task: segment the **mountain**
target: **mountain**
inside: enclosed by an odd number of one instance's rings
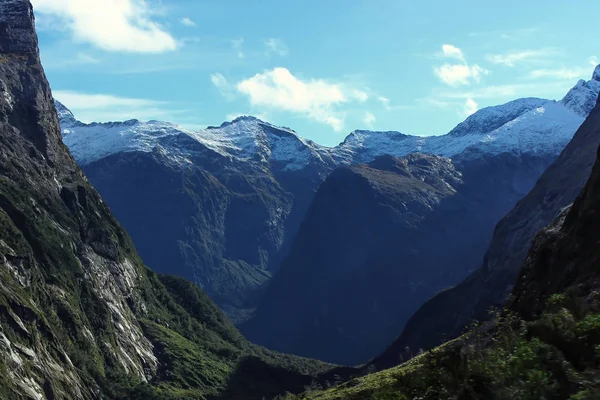
[[[251,307],[258,290],[270,277],[281,261],[318,186],[332,168],[334,162],[329,152],[311,142],[300,138],[291,130],[274,126],[251,117],[241,117],[230,123],[200,131],[188,131],[173,124],[151,121],[146,123],[134,120],[120,123],[84,124],[76,120],[70,111],[57,101],[64,142],[121,223],[128,229],[144,261],[156,271],[185,277],[193,280],[233,317],[243,318],[243,309]]]
[[[524,194],[570,139],[588,111],[588,99],[596,89],[582,82],[571,91],[570,101],[559,102],[532,98],[520,99],[500,106],[481,109],[445,136],[420,137],[394,132],[354,131],[339,147],[327,148],[301,138],[293,130],[275,126],[252,117],[241,117],[236,120],[202,130],[188,130],[173,124],[155,121],[144,122],[133,120],[122,122],[83,124],[64,105],[56,102],[65,144],[118,219],[130,233],[143,260],[154,270],[184,277],[196,282],[236,321],[243,321],[255,306],[265,285],[288,254],[295,236],[319,186],[335,167],[370,162],[379,156],[388,154],[400,157],[415,152],[483,160],[507,153],[516,160],[531,156],[544,161],[514,179],[515,192]]]
[[[599,218],[600,190],[600,157],[595,163],[588,181],[572,205],[562,210],[550,224],[538,233],[532,243],[505,308],[493,316],[489,322],[470,329],[459,338],[420,354],[399,366],[348,381],[328,390],[307,392],[300,397],[289,394],[285,399],[335,400],[340,399],[349,400],[388,399],[393,400],[416,399],[432,400],[443,399],[595,399],[600,398],[600,366],[597,349],[600,344],[600,306],[598,300],[600,271],[598,267]],[[575,137],[580,138],[583,132],[600,132],[600,100]]]
[[[195,398],[260,399],[274,396],[284,390],[300,391],[312,382],[317,373],[330,367],[321,363],[273,353],[248,343],[222,313],[196,285],[176,278],[160,276],[143,265],[130,239],[76,164],[63,142],[51,91],[40,62],[33,10],[28,0],[0,0],[0,399],[158,399]]]
[[[597,111],[589,115],[587,121],[577,132],[558,158],[541,177],[532,190],[496,226],[492,240],[481,267],[457,286],[441,292],[424,304],[411,318],[402,334],[392,346],[388,354],[379,359],[383,368],[397,363],[398,355],[407,347],[411,349],[430,348],[460,335],[472,320],[487,320],[489,307],[500,307],[509,295],[535,235],[545,226],[551,223],[563,208],[571,204],[580,192],[589,176],[595,161],[597,149],[600,142],[600,133],[598,122],[599,115]],[[597,90],[600,86],[600,66],[595,69],[592,81],[578,83],[574,90],[583,87]],[[569,104],[573,102],[573,90],[562,102]],[[583,103],[588,109],[591,102],[587,99]]]
[[[321,187],[299,231],[289,255],[270,282],[252,320],[242,325],[242,332],[253,341],[273,349],[342,364],[358,364],[382,353],[397,336],[411,316],[431,296],[461,281],[476,269],[489,245],[494,226],[532,187],[576,130],[590,108],[589,97],[599,95],[600,83],[594,79],[589,82],[579,82],[560,103],[537,99],[522,99],[476,113],[445,136],[424,138],[355,132],[340,147],[351,146],[357,159],[368,159],[373,155],[372,148],[401,153],[419,143],[419,149],[427,152],[451,155],[451,160],[409,156],[401,159],[378,158],[367,166],[344,168],[334,171]],[[430,188],[422,196],[422,183],[442,182],[445,189],[442,195]],[[416,337],[424,340],[436,330],[414,330]],[[445,320],[437,311],[430,314],[435,322]],[[372,147],[375,140],[381,140],[381,145]],[[483,293],[490,294],[489,286]]]

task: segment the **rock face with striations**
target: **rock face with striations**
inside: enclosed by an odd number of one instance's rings
[[[593,109],[600,86],[600,65],[594,72],[592,81],[582,81],[562,100],[566,105],[578,104],[579,109],[592,112],[557,159],[542,176],[530,193],[517,204],[498,224],[482,266],[463,282],[456,286],[440,293],[424,304],[408,323],[402,334],[386,353],[376,361],[382,368],[397,364],[399,354],[407,347],[412,349],[429,348],[460,335],[471,320],[486,320],[490,306],[500,307],[509,296],[536,233],[552,222],[561,211],[575,200],[588,179],[596,158],[596,153],[600,140],[600,109]],[[581,96],[581,89],[587,90],[587,96]]]
[[[298,372],[305,367],[310,369],[319,364],[274,354],[247,343],[221,312],[196,286],[174,278],[160,277],[142,264],[128,236],[112,216],[108,208],[88,182],[63,143],[52,95],[39,58],[32,6],[28,0],[0,0],[0,399],[82,399],[151,397],[159,394],[153,388],[160,385],[162,399],[177,395],[189,398],[203,398],[230,390],[228,398],[236,398],[236,387],[226,387],[233,375],[237,385],[286,377],[303,387],[307,378]],[[266,393],[276,395],[278,384],[243,388],[241,398],[261,398]],[[259,367],[235,372],[243,362],[242,357],[250,357]]]

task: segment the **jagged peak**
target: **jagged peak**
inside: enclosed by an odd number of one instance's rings
[[[563,105],[572,111],[583,117],[587,117],[596,104],[600,90],[600,65],[596,66],[592,75],[592,79],[588,81],[583,80],[579,80],[576,84],[565,96],[561,101]]]
[[[77,121],[72,112],[65,105],[58,101],[59,100],[54,99],[55,109],[56,107],[57,114],[61,123],[62,124],[66,122],[73,122]]]

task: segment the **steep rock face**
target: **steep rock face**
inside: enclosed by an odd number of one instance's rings
[[[194,285],[172,278],[162,278],[143,266],[130,240],[69,154],[63,143],[51,92],[40,62],[31,3],[26,0],[0,0],[0,399],[73,399],[132,398],[157,394],[152,387],[160,386],[163,397],[199,398],[222,393],[244,357],[261,361],[262,369],[255,369],[259,382],[281,369],[288,372],[287,378],[301,385],[307,378],[298,371],[306,367],[310,370],[318,364],[274,354],[247,343],[216,306]],[[265,386],[245,389],[243,398],[263,398]],[[236,398],[237,388],[229,387],[231,398]],[[239,379],[254,379],[245,371]]]
[[[600,142],[599,118],[600,114],[596,107],[558,158],[541,177],[531,192],[516,205],[498,224],[482,267],[457,286],[441,292],[424,304],[408,323],[402,334],[386,353],[375,362],[380,362],[380,367],[386,367],[397,363],[399,354],[407,347],[413,349],[430,348],[461,334],[471,320],[485,320],[488,316],[487,310],[493,306],[498,307],[502,305],[510,293],[528,252],[534,237],[541,229],[552,222],[562,209],[572,203],[583,187],[590,174],[596,158],[596,150]],[[575,96],[571,94],[566,97],[566,103],[571,104],[577,99],[589,109],[591,93],[586,96]],[[576,88],[581,86],[594,88],[600,86],[600,75],[597,67],[593,80],[587,83],[580,82]]]
[[[474,269],[488,244],[492,227],[532,185],[549,161],[531,157],[517,157],[510,155],[449,160],[435,156],[413,154],[400,159],[385,155],[366,165],[340,168],[333,173],[320,188],[294,243],[290,254],[269,284],[253,319],[241,326],[243,333],[252,340],[278,350],[345,364],[363,363],[385,348],[402,328],[408,317],[429,297],[443,288],[460,281],[470,270]]]

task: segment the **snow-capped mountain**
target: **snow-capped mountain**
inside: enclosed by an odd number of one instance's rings
[[[191,163],[194,157],[208,151],[221,156],[226,159],[244,162],[248,161],[265,164],[272,162],[284,164],[286,170],[295,170],[304,168],[313,160],[332,162],[332,151],[300,137],[291,129],[278,127],[250,116],[242,116],[230,122],[225,122],[219,127],[211,127],[201,130],[191,130],[172,123],[156,121],[143,122],[136,120],[120,122],[83,124],[75,119],[70,111],[60,103],[56,101],[63,131],[64,141],[70,149],[74,157],[82,164],[88,164],[113,154],[124,152],[150,152],[156,149],[163,151],[169,159],[178,163]]]
[[[548,165],[557,157],[589,112],[600,89],[600,67],[595,70],[592,80],[578,82],[561,101],[527,98],[480,110],[445,135],[422,137],[393,132],[354,131],[337,147],[326,147],[305,139],[289,128],[279,127],[252,117],[242,117],[215,127],[195,131],[167,122],[134,120],[105,123],[82,123],[63,105],[56,101],[64,142],[125,227],[129,230],[145,262],[158,271],[183,275],[196,281],[223,307],[250,307],[256,299],[255,293],[271,276],[287,253],[318,188],[332,170],[340,166],[370,162],[382,155],[401,157],[414,152],[422,152],[451,158],[459,171],[486,171],[492,165],[514,193],[498,195],[506,201],[498,210],[506,212],[530,189]]]
[[[498,154],[507,152],[557,155],[567,143],[594,106],[600,87],[600,66],[597,66],[590,81],[580,80],[560,102],[536,98],[517,99],[502,105],[484,108],[469,117],[445,135],[424,137],[409,135],[394,131],[382,132],[361,130],[352,132],[339,146],[329,148],[304,139],[291,129],[278,127],[250,116],[240,117],[219,127],[211,127],[201,130],[190,130],[171,123],[155,121],[142,122],[137,120],[114,123],[100,123],[84,124],[78,121],[66,107],[57,102],[57,107],[63,128],[64,140],[77,160],[84,165],[115,153],[137,151],[149,152],[157,148],[163,149],[174,161],[186,163],[196,153],[208,149],[226,158],[263,163],[282,163],[286,169],[293,170],[305,168],[313,162],[344,164],[369,162],[381,155],[403,156],[415,152],[420,152],[452,157],[465,153],[475,153]]]

